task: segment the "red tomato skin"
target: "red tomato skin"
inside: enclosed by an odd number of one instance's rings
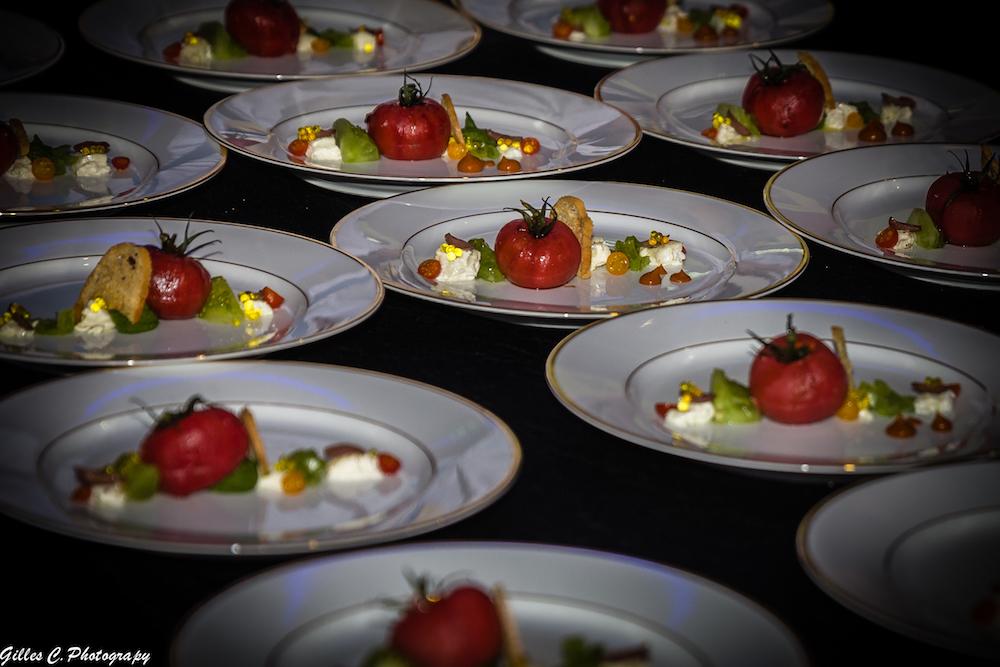
[[[776,84],[765,84],[760,75],[756,73],[750,77],[743,93],[742,100],[742,107],[753,115],[761,132],[768,136],[787,137],[799,135],[810,131],[816,128],[823,114],[824,102],[824,94],[821,84],[802,67],[791,72],[783,82]]]
[[[284,0],[231,0],[225,8],[225,28],[240,45],[244,47],[249,54],[264,57],[274,57],[296,52],[300,31],[300,20],[293,6]]]
[[[160,319],[186,319],[196,316],[201,310],[208,298],[211,287],[211,276],[199,261],[190,257],[180,256],[165,252],[153,246],[147,246],[152,262],[152,271],[147,299],[147,304]]]
[[[439,158],[447,148],[451,130],[450,121],[444,108],[434,100],[425,97],[422,101],[404,108],[396,101],[388,101],[378,105],[366,118],[367,131],[383,156],[391,159],[404,160],[419,160]]]
[[[580,244],[573,232],[562,221],[557,221],[545,237],[535,238],[528,230],[526,222],[521,218],[509,222],[500,229],[495,244],[495,252],[498,266],[511,283],[522,287],[540,289],[558,287],[570,281],[578,272],[581,256]]]
[[[613,31],[623,33],[642,33],[654,30],[663,18],[666,10],[666,0],[598,0],[597,5],[600,12],[610,24]]]
[[[806,356],[790,363],[782,363],[765,349],[758,353],[751,365],[749,383],[750,392],[763,414],[774,421],[789,424],[805,424],[819,421],[834,415],[847,397],[848,385],[846,372],[838,357],[822,341],[807,333],[797,332],[799,344],[807,346],[811,352]],[[783,333],[771,341],[780,348],[788,347]]]
[[[960,188],[963,176],[962,172],[950,172],[936,179],[928,189],[925,204],[925,209],[935,223],[940,227],[940,219],[949,198]]]
[[[155,429],[145,438],[140,447],[140,456],[144,462],[157,466],[160,474],[160,490],[171,495],[184,496],[213,486],[232,471],[247,454],[249,440],[244,426],[236,416],[221,408],[209,407],[192,413],[165,427]]]
[[[0,174],[5,173],[17,158],[19,151],[19,145],[15,133],[6,122],[0,122]]]
[[[410,607],[391,632],[390,645],[414,664],[423,667],[479,667],[491,663],[499,655],[501,646],[501,629],[498,615],[491,599],[484,591],[472,586],[462,586],[444,594],[438,602],[421,601]]]
[[[976,247],[989,245],[1000,239],[1000,196],[990,188],[985,188],[981,186],[979,190],[958,193],[952,197],[941,213],[939,226],[948,243],[959,246]]]

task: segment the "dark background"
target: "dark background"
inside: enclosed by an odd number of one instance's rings
[[[437,385],[476,401],[506,420],[521,441],[525,457],[521,474],[508,494],[476,516],[414,540],[496,539],[553,543],[615,551],[671,565],[711,578],[763,604],[790,626],[816,665],[873,664],[975,665],[984,663],[898,635],[848,611],[817,588],[799,566],[794,545],[796,528],[808,509],[846,481],[761,476],[669,456],[623,442],[583,423],[561,407],[545,385],[545,357],[566,332],[521,327],[388,292],[383,307],[364,324],[331,339],[268,357],[347,365],[387,372]],[[188,612],[238,580],[287,559],[201,559],[148,553],[76,541],[0,516],[5,569],[0,644],[46,651],[56,645],[151,651],[156,664],[166,663],[171,639]],[[794,46],[814,50],[845,50],[910,60],[969,76],[997,88],[995,24],[984,3],[944,4],[933,12],[909,3],[838,2],[832,25]],[[206,184],[175,197],[102,215],[191,216],[275,227],[326,241],[332,224],[368,199],[315,189],[290,173],[230,153],[225,169]],[[76,29],[77,8],[39,3],[8,8],[36,16],[59,30],[68,43],[65,55],[52,69],[4,90],[68,93],[124,100],[168,110],[196,119],[224,94],[187,87],[165,72],[115,59],[84,43]],[[921,311],[994,330],[1000,295],[909,280],[873,264],[810,243],[811,261],[803,275],[775,296],[861,301]],[[706,193],[764,210],[761,192],[769,173],[727,165],[682,147],[646,137],[631,154],[610,164],[574,174],[573,178],[638,182]],[[482,41],[470,56],[433,71],[514,79],[561,87],[589,95],[608,70],[562,62],[539,53],[528,43],[485,29]],[[0,369],[7,391],[52,378],[52,370],[5,364]],[[462,357],[465,372],[439,359]]]

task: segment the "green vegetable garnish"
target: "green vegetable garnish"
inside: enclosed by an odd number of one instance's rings
[[[341,151],[343,163],[369,162],[378,160],[380,156],[378,148],[366,131],[343,118],[339,118],[334,122],[335,140]]]
[[[121,478],[125,495],[129,500],[138,501],[146,500],[154,495],[159,485],[159,472],[156,466],[145,463],[141,460],[137,452],[129,452],[119,456],[110,467],[111,471]]]
[[[629,259],[629,267],[630,271],[639,271],[647,266],[651,261],[649,257],[640,255],[640,250],[641,244],[635,236],[630,235],[623,240],[619,240],[615,242],[614,250],[624,253]]]
[[[241,493],[253,490],[256,485],[258,478],[258,467],[256,462],[250,459],[243,459],[234,470],[216,484],[213,488],[216,491],[224,493]]]
[[[580,636],[571,636],[562,641],[561,650],[562,658],[561,667],[598,667],[602,662],[605,652],[604,647],[598,643],[589,644]]]
[[[732,424],[749,423],[760,421],[761,415],[759,409],[753,401],[748,388],[732,379],[728,378],[721,369],[714,369],[711,376],[711,392],[713,396],[713,406],[715,410],[714,422]]]
[[[405,657],[389,648],[379,648],[371,653],[362,663],[362,667],[412,667],[412,665]]]
[[[213,59],[225,60],[243,57],[247,55],[246,51],[230,34],[220,21],[209,21],[201,24],[194,33],[205,40],[211,45]]]
[[[478,272],[476,278],[492,282],[501,282],[505,280],[505,276],[498,266],[495,253],[482,238],[475,238],[468,241],[473,248],[480,252],[480,263]]]
[[[470,114],[467,111],[465,119],[465,124],[462,131],[465,141],[470,153],[475,157],[482,160],[491,161],[495,161],[499,159],[500,153],[497,147],[495,140],[490,137],[487,131],[477,127]]]
[[[560,15],[561,19],[577,29],[582,30],[586,36],[593,38],[605,37],[611,33],[611,26],[595,4],[579,6],[563,8]]]
[[[723,116],[729,116],[749,131],[751,136],[759,137],[761,133],[756,125],[754,120],[750,114],[740,106],[726,103],[720,103],[717,107],[716,112]]]
[[[884,381],[876,378],[873,383],[863,382],[859,385],[858,389],[869,396],[871,410],[880,416],[893,417],[903,413],[910,413],[914,412],[915,397],[900,394],[895,391]]]
[[[312,486],[322,482],[326,472],[327,463],[314,449],[299,449],[281,457],[275,465],[275,471],[282,472],[296,470],[302,474],[305,479],[307,485]]]
[[[74,163],[77,158],[73,155],[72,148],[68,145],[62,145],[55,147],[51,147],[46,144],[35,134],[30,143],[27,157],[33,160],[38,158],[45,157],[51,159],[55,169],[54,173],[58,176],[66,173],[68,167]]]
[[[159,320],[155,313],[145,304],[142,313],[138,321],[134,324],[123,314],[117,310],[110,310],[108,311],[117,331],[123,334],[137,334],[155,329],[158,325]]]
[[[918,208],[914,208],[907,219],[907,224],[916,225],[920,227],[919,231],[915,232],[914,237],[915,243],[922,248],[930,249],[934,249],[943,247],[945,243],[943,236],[933,221],[931,217],[924,209]]]
[[[880,115],[876,113],[868,102],[864,101],[860,101],[858,102],[850,102],[849,105],[856,107],[858,112],[862,119],[863,123],[867,125],[870,122],[874,120],[880,120]]]
[[[67,335],[72,333],[75,325],[75,320],[72,308],[60,309],[54,319],[40,319],[35,327],[35,333],[39,335]]]
[[[211,284],[209,296],[198,317],[211,322],[240,326],[243,322],[243,313],[239,301],[223,276],[213,276],[211,280]]]
[[[342,32],[332,28],[316,33],[319,37],[328,41],[332,47],[343,48],[353,48],[354,44],[353,34],[350,32]]]

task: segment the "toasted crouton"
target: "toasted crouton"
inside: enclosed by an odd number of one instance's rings
[[[80,320],[84,308],[90,300],[99,297],[104,299],[109,310],[117,310],[127,317],[132,323],[137,323],[143,311],[148,293],[152,271],[152,262],[149,252],[146,248],[129,243],[119,243],[108,249],[88,277],[74,306],[74,316],[76,321]]]
[[[578,271],[578,276],[583,279],[589,279],[591,274],[591,242],[593,231],[593,223],[587,212],[582,200],[574,196],[563,196],[558,199],[554,206],[558,219],[570,228],[579,241],[581,249],[581,259]]]

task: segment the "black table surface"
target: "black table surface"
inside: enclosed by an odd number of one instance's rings
[[[362,325],[322,342],[269,355],[269,359],[306,361],[371,369],[431,383],[478,402],[508,422],[523,446],[523,468],[509,492],[475,516],[412,540],[505,540],[578,546],[622,553],[670,565],[715,580],[762,604],[790,626],[815,665],[876,664],[978,665],[984,662],[892,632],[844,608],[813,584],[797,560],[794,535],[808,509],[840,487],[866,480],[763,476],[668,455],[624,442],[582,422],[559,404],[547,387],[543,366],[549,352],[567,332],[521,326],[388,292],[380,310]],[[225,588],[287,558],[201,558],[159,554],[75,540],[0,516],[5,569],[0,648],[88,646],[96,649],[149,651],[154,665],[168,663],[170,642],[189,612]],[[931,14],[924,7],[838,1],[834,20],[826,29],[793,45],[798,49],[851,51],[908,60],[956,72],[996,87],[995,51],[990,42],[993,22],[972,3],[962,12],[949,7]],[[339,218],[371,200],[315,188],[289,172],[230,153],[221,173],[193,190],[162,200],[99,215],[189,216],[273,227],[324,240]],[[165,72],[111,57],[87,44],[76,29],[77,10],[39,3],[16,7],[58,28],[68,44],[63,58],[47,71],[3,90],[78,94],[140,103],[200,120],[206,108],[226,95],[183,85]],[[944,286],[906,278],[872,263],[810,243],[811,261],[802,276],[773,296],[858,301],[919,311],[998,332],[999,293]],[[632,153],[609,164],[573,174],[572,178],[643,183],[709,194],[763,210],[762,189],[770,173],[725,164],[686,148],[646,136]],[[530,43],[486,29],[478,47],[465,58],[433,70],[440,73],[492,76],[560,87],[589,95],[608,70],[560,61],[538,52]],[[6,364],[0,370],[8,392],[50,379],[53,369]],[[444,358],[463,358],[464,373]]]

